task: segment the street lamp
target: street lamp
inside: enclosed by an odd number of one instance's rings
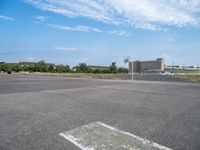
[[[134,62],[132,61],[130,61],[130,57],[126,57],[125,56],[124,61],[125,64],[130,63],[131,65],[131,69],[132,79],[133,81],[133,72],[134,66],[133,68]]]

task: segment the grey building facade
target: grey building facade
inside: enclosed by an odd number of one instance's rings
[[[155,59],[157,60],[143,61],[135,61],[129,62],[129,73],[133,72],[132,71],[132,68],[134,73],[150,72],[163,72],[164,70],[164,59],[160,58]]]

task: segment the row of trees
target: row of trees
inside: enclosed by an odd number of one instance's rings
[[[48,64],[44,62],[46,61],[40,61],[34,64],[13,64],[1,63],[0,66],[0,71],[7,72],[18,72],[22,71],[33,72],[54,72],[63,73],[70,72],[87,73],[128,73],[128,69],[123,67],[117,67],[115,62],[111,62],[113,63],[108,67],[102,68],[95,67],[97,68],[92,68],[86,65],[88,64],[84,63],[81,63],[77,66],[76,66],[71,69],[70,68],[68,65],[58,65]]]
[[[54,72],[63,73],[70,72],[70,67],[67,65],[63,66],[65,65],[58,65],[48,64],[44,62],[46,61],[40,61],[34,64],[28,64],[30,65],[24,64],[13,64],[1,63],[0,66],[0,71],[7,72],[13,71],[14,72],[26,71],[31,72]]]
[[[81,63],[77,66],[73,67],[73,70],[76,70],[76,72],[83,73],[128,73],[128,69],[123,67],[119,67],[119,69],[116,65],[116,62],[112,62],[110,66],[108,67],[103,68],[95,67],[97,68],[92,68],[85,63]]]

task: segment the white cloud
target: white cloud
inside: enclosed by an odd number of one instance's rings
[[[42,22],[46,21],[49,17],[47,16],[34,16],[33,18],[40,22]]]
[[[135,27],[139,29],[146,29],[154,31],[167,31],[167,29],[163,28],[159,25],[157,25],[150,23],[146,23],[142,22],[144,23],[138,23],[134,24]]]
[[[112,22],[112,17],[109,17],[109,15],[106,11],[106,8],[103,7],[103,4],[101,7],[100,1],[88,0],[61,0],[63,1],[57,0],[26,0],[24,1],[40,9],[50,11],[55,13],[64,15],[65,16],[74,18],[75,17],[85,17],[93,19],[104,22]]]
[[[73,27],[60,25],[54,24],[49,24],[48,26],[52,28],[60,30],[73,31],[89,32],[103,32],[101,30],[93,27],[81,25],[78,25]]]
[[[16,20],[14,18],[6,16],[0,15],[0,21],[2,19],[3,20],[12,21]]]
[[[125,31],[121,30],[120,31],[114,30],[112,31],[108,31],[109,34],[112,34],[124,37],[128,37],[129,35],[129,33]]]
[[[129,35],[129,33],[123,30],[119,30],[118,32],[118,30],[106,31],[101,30],[93,27],[81,25],[73,26],[74,27],[70,26],[66,26],[54,24],[48,24],[48,26],[54,29],[61,30],[69,31],[73,31],[88,32],[96,32],[105,33],[112,34],[117,36],[128,37]],[[63,49],[60,47],[56,49],[61,49],[59,50]],[[63,50],[65,49],[64,47]]]
[[[79,49],[71,47],[54,47],[54,50],[64,51],[71,52],[79,51]]]
[[[57,46],[53,48],[55,50],[68,52],[72,52],[83,51],[94,51],[92,49],[86,48],[81,48],[69,47]]]
[[[197,24],[199,21],[198,15],[200,12],[200,0],[61,0],[24,0],[28,3],[40,9],[49,11],[69,17],[73,18],[78,17],[84,17],[96,20],[104,23],[119,24],[128,24],[135,27],[144,29],[155,30],[160,30],[163,25],[171,26],[176,26],[181,27],[185,25],[192,24]]]

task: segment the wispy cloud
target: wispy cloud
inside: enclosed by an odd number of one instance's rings
[[[37,21],[42,22],[46,21],[46,20],[50,18],[47,16],[34,16],[33,18]]]
[[[57,0],[24,0],[28,3],[40,9],[53,12],[59,14],[69,17],[73,18],[78,17],[84,17],[96,20],[104,23],[119,24],[128,24],[137,28],[152,30],[159,30],[163,28],[159,27],[165,25],[170,26],[175,26],[180,27],[191,24],[196,24],[200,21],[198,16],[200,12],[200,0],[139,0],[80,0],[61,0],[63,1]]]
[[[75,48],[71,47],[55,47],[52,49],[61,51],[72,52],[79,51],[80,49]]]
[[[61,14],[65,16],[73,18],[76,17],[86,17],[100,21],[105,22],[115,22],[115,20],[111,19],[113,18],[108,16],[110,15],[106,12],[106,8],[103,7],[103,4],[101,7],[100,1],[86,0],[87,1],[79,0],[61,0],[63,1],[57,0],[47,0],[49,1],[43,0],[23,0],[26,2],[40,9],[53,12],[59,14]]]
[[[93,51],[93,49],[85,48],[81,48],[71,47],[59,46],[55,46],[57,47],[53,47],[53,50],[61,51],[66,52],[74,52],[87,51]]]
[[[0,15],[0,21],[2,19],[3,20],[12,21],[16,20],[14,18],[6,16]]]
[[[123,30],[119,30],[118,32],[118,30],[106,31],[101,30],[94,27],[81,25],[73,26],[74,27],[70,26],[66,26],[54,24],[48,24],[48,26],[54,29],[60,30],[71,31],[87,32],[91,32],[106,33],[116,35],[116,36],[127,37],[129,36],[129,33]],[[60,50],[62,49],[61,47]]]
[[[109,34],[113,34],[118,36],[127,37],[129,36],[129,33],[125,31],[121,30],[120,31],[114,30],[112,31],[108,31]]]
[[[141,29],[145,29],[155,31],[167,31],[167,29],[162,27],[159,25],[154,24],[150,23],[146,23],[142,22],[144,23],[138,23],[134,24],[135,28]]]
[[[60,30],[73,31],[89,32],[102,32],[102,30],[89,26],[79,25],[73,27],[60,25],[54,24],[48,24],[49,27]]]

